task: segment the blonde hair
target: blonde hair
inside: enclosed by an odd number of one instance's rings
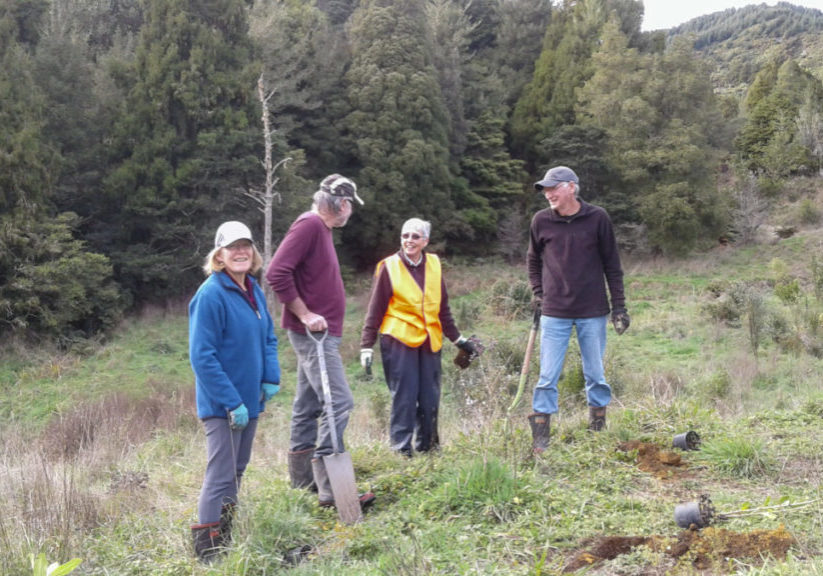
[[[224,269],[225,265],[217,260],[217,255],[225,248],[218,247],[214,247],[206,257],[202,269],[207,276]],[[255,275],[263,266],[263,259],[255,244],[252,243],[253,256],[250,274]]]

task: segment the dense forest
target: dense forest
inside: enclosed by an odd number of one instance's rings
[[[625,249],[675,256],[715,244],[721,238],[745,242],[757,218],[751,209],[779,192],[789,177],[820,175],[823,154],[822,12],[784,3],[717,12],[670,31],[641,32],[643,3],[635,0],[21,0],[0,0],[0,334],[65,340],[104,332],[137,306],[186,297],[202,279],[200,265],[220,221],[240,218],[262,234],[263,215],[253,197],[266,183],[260,82],[267,95],[274,161],[279,162],[272,233],[276,243],[296,215],[307,208],[320,178],[334,171],[353,177],[365,202],[339,236],[341,258],[350,269],[366,269],[396,246],[399,225],[412,215],[432,220],[435,250],[450,256],[522,258],[530,213],[542,205],[530,186],[550,164],[568,164],[581,175],[582,197],[609,210]]]

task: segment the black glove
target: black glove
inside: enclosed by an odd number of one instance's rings
[[[618,335],[622,335],[630,326],[630,317],[626,309],[615,309],[612,313],[612,321],[614,328]]]
[[[463,369],[467,368],[484,350],[484,346],[473,334],[469,339],[461,336],[455,341],[455,345],[459,348],[459,351],[453,362],[458,366]]]
[[[530,303],[531,305],[532,311],[537,312],[537,311],[541,311],[542,313],[542,296],[540,296],[534,295]]]
[[[477,353],[477,349],[473,340],[462,336],[460,336],[456,342],[455,340],[455,345],[460,349],[466,352],[471,356],[473,356]]]

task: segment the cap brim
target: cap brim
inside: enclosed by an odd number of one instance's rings
[[[246,240],[253,244],[254,244],[253,239],[245,236],[238,236],[240,237],[226,239],[219,247],[223,248],[231,245],[237,242],[242,240]]]
[[[364,203],[362,199],[358,196],[356,192],[354,192],[353,199],[357,201],[360,205],[364,205]]]
[[[562,183],[562,181],[553,180],[546,180],[540,181],[535,183],[534,186],[537,191],[541,191],[545,188],[550,188],[558,185]]]

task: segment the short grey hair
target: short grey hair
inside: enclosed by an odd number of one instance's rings
[[[426,238],[430,238],[431,227],[431,223],[427,221],[417,218],[411,218],[404,223],[401,229],[401,235],[403,230],[413,230],[419,233]]]
[[[322,190],[319,190],[314,193],[313,200],[313,205],[319,210],[328,213],[336,215],[341,213],[343,208],[343,202],[349,200],[339,196],[334,196]]]

